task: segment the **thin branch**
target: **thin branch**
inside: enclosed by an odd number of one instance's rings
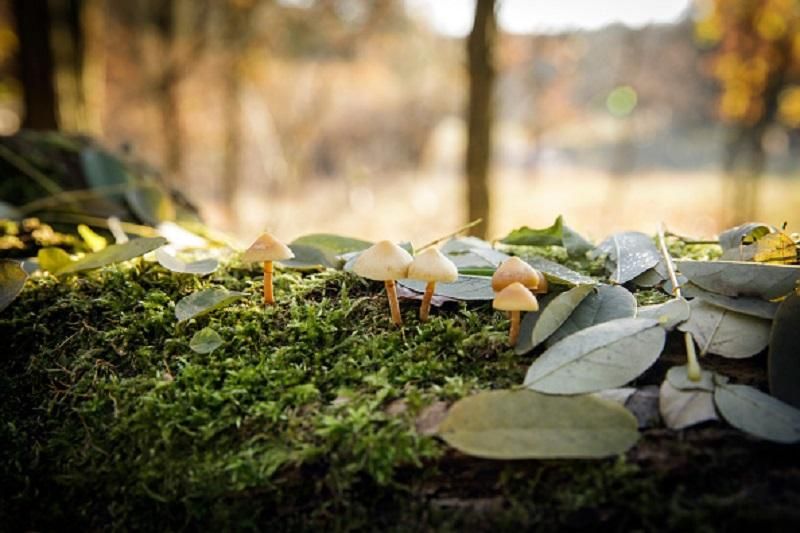
[[[11,150],[0,143],[0,156],[13,166],[23,173],[27,175],[35,181],[50,194],[57,194],[63,191],[56,182],[34,167],[27,161],[23,158],[18,156]]]
[[[416,249],[417,253],[418,252],[433,246],[443,241],[456,236],[473,227],[481,223],[484,219],[479,218],[461,227],[455,231],[434,240]]]

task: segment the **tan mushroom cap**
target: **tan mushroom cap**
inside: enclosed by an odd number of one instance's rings
[[[294,254],[290,248],[268,233],[260,235],[256,240],[244,253],[241,258],[243,262],[254,262],[277,261],[294,258]]]
[[[405,278],[412,259],[411,255],[401,247],[389,241],[384,240],[377,243],[367,249],[358,256],[353,265],[353,271],[358,275],[368,279],[379,281],[395,280]]]
[[[539,275],[535,269],[527,263],[516,257],[510,257],[498,267],[492,277],[492,288],[495,292],[499,292],[512,283],[518,282],[530,289],[536,289],[540,281]]]
[[[428,282],[443,282],[447,283],[456,281],[458,277],[458,271],[456,265],[436,248],[429,248],[414,257],[412,262],[409,266],[407,276],[408,278]]]
[[[504,311],[538,311],[539,307],[537,299],[525,286],[518,282],[514,282],[509,285],[496,294],[493,304],[493,308]]]

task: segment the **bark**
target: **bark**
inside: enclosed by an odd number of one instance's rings
[[[12,5],[17,27],[17,33],[20,41],[19,68],[20,81],[23,87],[23,97],[25,112],[22,124],[23,128],[43,130],[58,128],[54,61],[50,41],[51,20],[47,0],[13,0]]]
[[[491,155],[492,124],[493,116],[492,96],[495,73],[493,57],[497,31],[494,9],[496,0],[477,0],[474,25],[467,41],[470,85],[468,111],[468,139],[466,155],[467,195],[468,218],[470,221],[480,218],[484,221],[471,229],[471,234],[486,238],[491,209],[488,184]]]

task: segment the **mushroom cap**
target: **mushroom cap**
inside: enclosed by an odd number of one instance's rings
[[[405,278],[412,259],[411,255],[401,247],[389,241],[385,240],[377,243],[362,252],[356,259],[353,265],[353,270],[357,275],[369,279],[379,281],[395,280]]]
[[[549,283],[546,277],[542,272],[537,270],[537,273],[539,277],[539,283],[537,287],[533,291],[534,294],[546,294],[549,290]]]
[[[539,307],[536,297],[520,282],[513,282],[496,294],[493,304],[493,308],[505,311],[538,311]]]
[[[456,265],[436,248],[429,248],[419,254],[414,256],[412,262],[409,266],[407,276],[408,278],[418,280],[429,282],[453,282],[457,280],[458,276],[458,271]]]
[[[530,289],[536,289],[540,282],[539,274],[532,266],[517,257],[513,256],[503,262],[496,270],[492,278],[492,289],[497,293],[514,282],[518,282]]]
[[[265,233],[258,237],[254,243],[244,252],[241,258],[243,262],[256,262],[277,261],[294,258],[294,254],[290,248],[268,233]]]

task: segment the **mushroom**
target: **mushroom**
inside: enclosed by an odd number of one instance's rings
[[[264,305],[274,304],[273,285],[273,261],[277,261],[294,258],[294,254],[290,248],[268,233],[264,233],[242,254],[242,260],[249,263],[254,262],[263,262],[263,276],[264,282],[263,295]]]
[[[411,255],[402,248],[389,241],[381,241],[362,252],[353,263],[353,270],[356,274],[365,278],[377,281],[384,281],[390,306],[392,321],[398,325],[402,325],[402,321],[395,286],[395,280],[405,278],[412,260]]]
[[[509,334],[509,343],[512,347],[516,344],[519,333],[520,319],[520,311],[538,311],[539,308],[537,298],[520,282],[513,282],[497,293],[493,301],[493,308],[504,311],[509,311],[511,315],[511,322]]]
[[[436,248],[429,248],[414,257],[408,269],[407,277],[411,279],[424,281],[427,282],[426,288],[420,308],[419,316],[421,321],[426,321],[428,318],[431,302],[435,287],[436,282],[453,282],[457,280],[458,276],[458,271],[456,265]]]
[[[536,288],[531,291],[535,294],[546,294],[549,290],[549,284],[547,279],[545,275],[541,271],[534,269],[538,276],[539,282]]]
[[[494,292],[499,292],[514,282],[518,282],[530,289],[537,290],[544,276],[539,275],[537,270],[517,257],[510,257],[498,267],[492,277],[492,288]]]

